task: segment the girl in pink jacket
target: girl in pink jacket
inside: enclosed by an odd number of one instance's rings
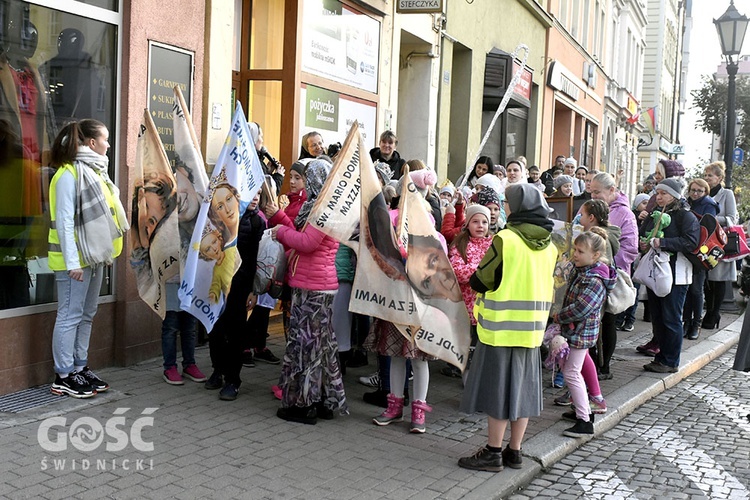
[[[484,206],[476,204],[467,207],[465,222],[460,232],[451,243],[448,254],[450,262],[456,275],[471,323],[472,351],[477,339],[476,325],[477,321],[473,313],[476,293],[469,284],[469,280],[472,274],[477,270],[478,266],[492,242],[489,229],[490,221],[490,210]],[[461,371],[452,365],[448,365],[441,370],[444,375],[461,377]]]
[[[336,409],[342,414],[348,413],[342,377],[337,359],[338,349],[332,326],[332,306],[338,283],[335,267],[335,259],[338,243],[310,225],[306,225],[307,219],[331,169],[331,163],[321,159],[311,160],[305,170],[308,198],[301,208],[294,222],[296,229],[285,225],[276,226],[274,230],[275,238],[293,252],[288,262],[288,282],[292,290],[292,301],[288,336],[279,384],[282,391],[282,406],[277,413],[278,417],[288,421],[315,424],[318,418],[332,419]]]

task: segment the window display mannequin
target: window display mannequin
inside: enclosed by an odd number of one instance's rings
[[[85,37],[80,30],[73,28],[66,28],[59,33],[57,45],[58,54],[40,67],[41,72],[49,82],[51,104],[56,117],[58,127],[71,120],[90,117],[101,120],[105,119],[103,109],[102,93],[103,89],[101,75],[91,55],[84,50],[85,44]]]

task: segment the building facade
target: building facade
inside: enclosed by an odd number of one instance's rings
[[[602,164],[605,170],[618,176],[621,188],[631,197],[635,194],[635,187],[638,181],[638,140],[644,128],[638,118],[642,96],[642,88],[645,42],[645,31],[647,23],[645,5],[641,0],[614,0],[607,11],[609,15],[604,22],[611,28],[607,32],[607,55],[603,65],[607,81],[602,140]]]
[[[685,3],[677,0],[647,0],[648,25],[646,29],[646,46],[644,66],[642,110],[655,108],[655,135],[646,134],[641,136],[642,140],[639,150],[640,169],[636,178],[641,179],[653,172],[658,159],[673,157],[678,137],[680,95],[682,68],[682,55],[683,33],[685,18]]]

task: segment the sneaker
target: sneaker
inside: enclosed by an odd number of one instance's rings
[[[503,457],[501,452],[492,452],[486,447],[482,447],[473,455],[469,457],[463,457],[458,460],[459,467],[466,469],[493,472],[499,472],[503,470]]]
[[[195,382],[206,382],[207,378],[198,368],[194,363],[183,368],[183,375],[187,378]]]
[[[591,412],[595,414],[603,414],[607,412],[607,407],[606,402],[603,397],[599,400],[589,396],[589,404]]]
[[[51,393],[58,395],[67,395],[79,399],[92,398],[96,393],[95,391],[82,375],[75,373],[71,373],[68,377],[62,378],[57,374],[55,380],[51,386]]]
[[[461,370],[452,365],[448,365],[444,367],[440,370],[440,374],[450,377],[457,378],[461,378],[462,376]]]
[[[571,396],[570,391],[566,391],[564,394],[554,399],[554,404],[558,406],[569,406],[572,404],[572,400]]]
[[[611,372],[605,373],[601,373],[601,372],[597,374],[598,381],[599,380],[609,380],[613,379],[613,375]]]
[[[577,420],[575,409],[573,409],[573,410],[565,412],[561,415],[562,419],[567,421],[576,422]]]
[[[279,408],[277,411],[277,417],[287,421],[300,423],[310,425],[315,425],[317,422],[317,412],[314,406],[301,407],[293,406],[295,407],[283,408]]]
[[[239,390],[239,385],[233,384],[228,382],[221,390],[219,394],[219,399],[226,401],[233,401],[237,398]]]
[[[654,356],[660,352],[657,341],[651,340],[645,344],[636,347],[636,350],[640,353],[645,354],[649,356]]]
[[[679,367],[671,367],[663,364],[656,361],[652,361],[652,362],[648,364],[643,366],[644,370],[649,372],[660,373],[674,373],[678,372]]]
[[[221,389],[224,385],[223,381],[223,377],[218,371],[214,371],[207,381],[206,381],[204,385],[205,389],[210,390],[214,390]]]
[[[591,436],[594,434],[593,421],[591,420],[587,422],[582,420],[578,419],[573,427],[566,429],[563,433],[564,436],[576,438]]]
[[[522,469],[522,455],[521,450],[515,450],[511,449],[508,444],[502,452],[502,457],[503,465],[515,469]]]
[[[271,364],[276,365],[280,364],[281,360],[277,357],[267,348],[263,348],[262,350],[255,350],[254,355],[256,360],[265,362]]]
[[[271,388],[273,394],[276,399],[281,400],[283,391],[282,390],[278,385],[272,385]]]
[[[553,388],[563,388],[564,386],[564,376],[562,372],[563,371],[557,371],[556,373],[552,384]]]
[[[373,423],[379,426],[386,426],[393,422],[398,422],[403,421],[403,398],[399,398],[392,394],[388,394],[387,399],[388,406],[382,414],[373,418]]]
[[[621,330],[626,332],[630,332],[634,331],[634,323],[631,321],[626,321],[622,327]]]
[[[623,329],[626,322],[623,320],[618,320],[615,325],[617,330],[621,330]]]
[[[172,366],[163,372],[163,377],[166,382],[171,385],[184,385],[183,379],[178,370],[176,366]]]
[[[412,402],[412,411],[411,420],[410,433],[425,433],[426,429],[425,422],[425,412],[432,412],[432,407],[428,405],[425,401],[416,400]]]
[[[99,377],[87,366],[78,372],[85,380],[94,390],[95,392],[99,393],[107,391],[110,387],[109,384],[104,381]]]
[[[572,408],[572,410],[567,412],[563,413],[561,417],[564,421],[565,420],[573,422],[577,422],[578,418],[576,414],[575,408]],[[590,410],[589,416],[589,420],[593,421],[594,417],[592,412]]]
[[[358,377],[359,383],[366,386],[371,387],[379,387],[380,381],[379,373],[376,372],[369,376]]]
[[[244,350],[242,356],[242,363],[244,367],[255,367],[256,365],[255,366],[253,351],[248,349],[249,350]]]

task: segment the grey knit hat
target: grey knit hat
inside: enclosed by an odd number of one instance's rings
[[[682,199],[682,191],[683,187],[680,182],[676,179],[670,178],[662,180],[656,187],[656,191],[661,190],[669,194],[677,199]]]

